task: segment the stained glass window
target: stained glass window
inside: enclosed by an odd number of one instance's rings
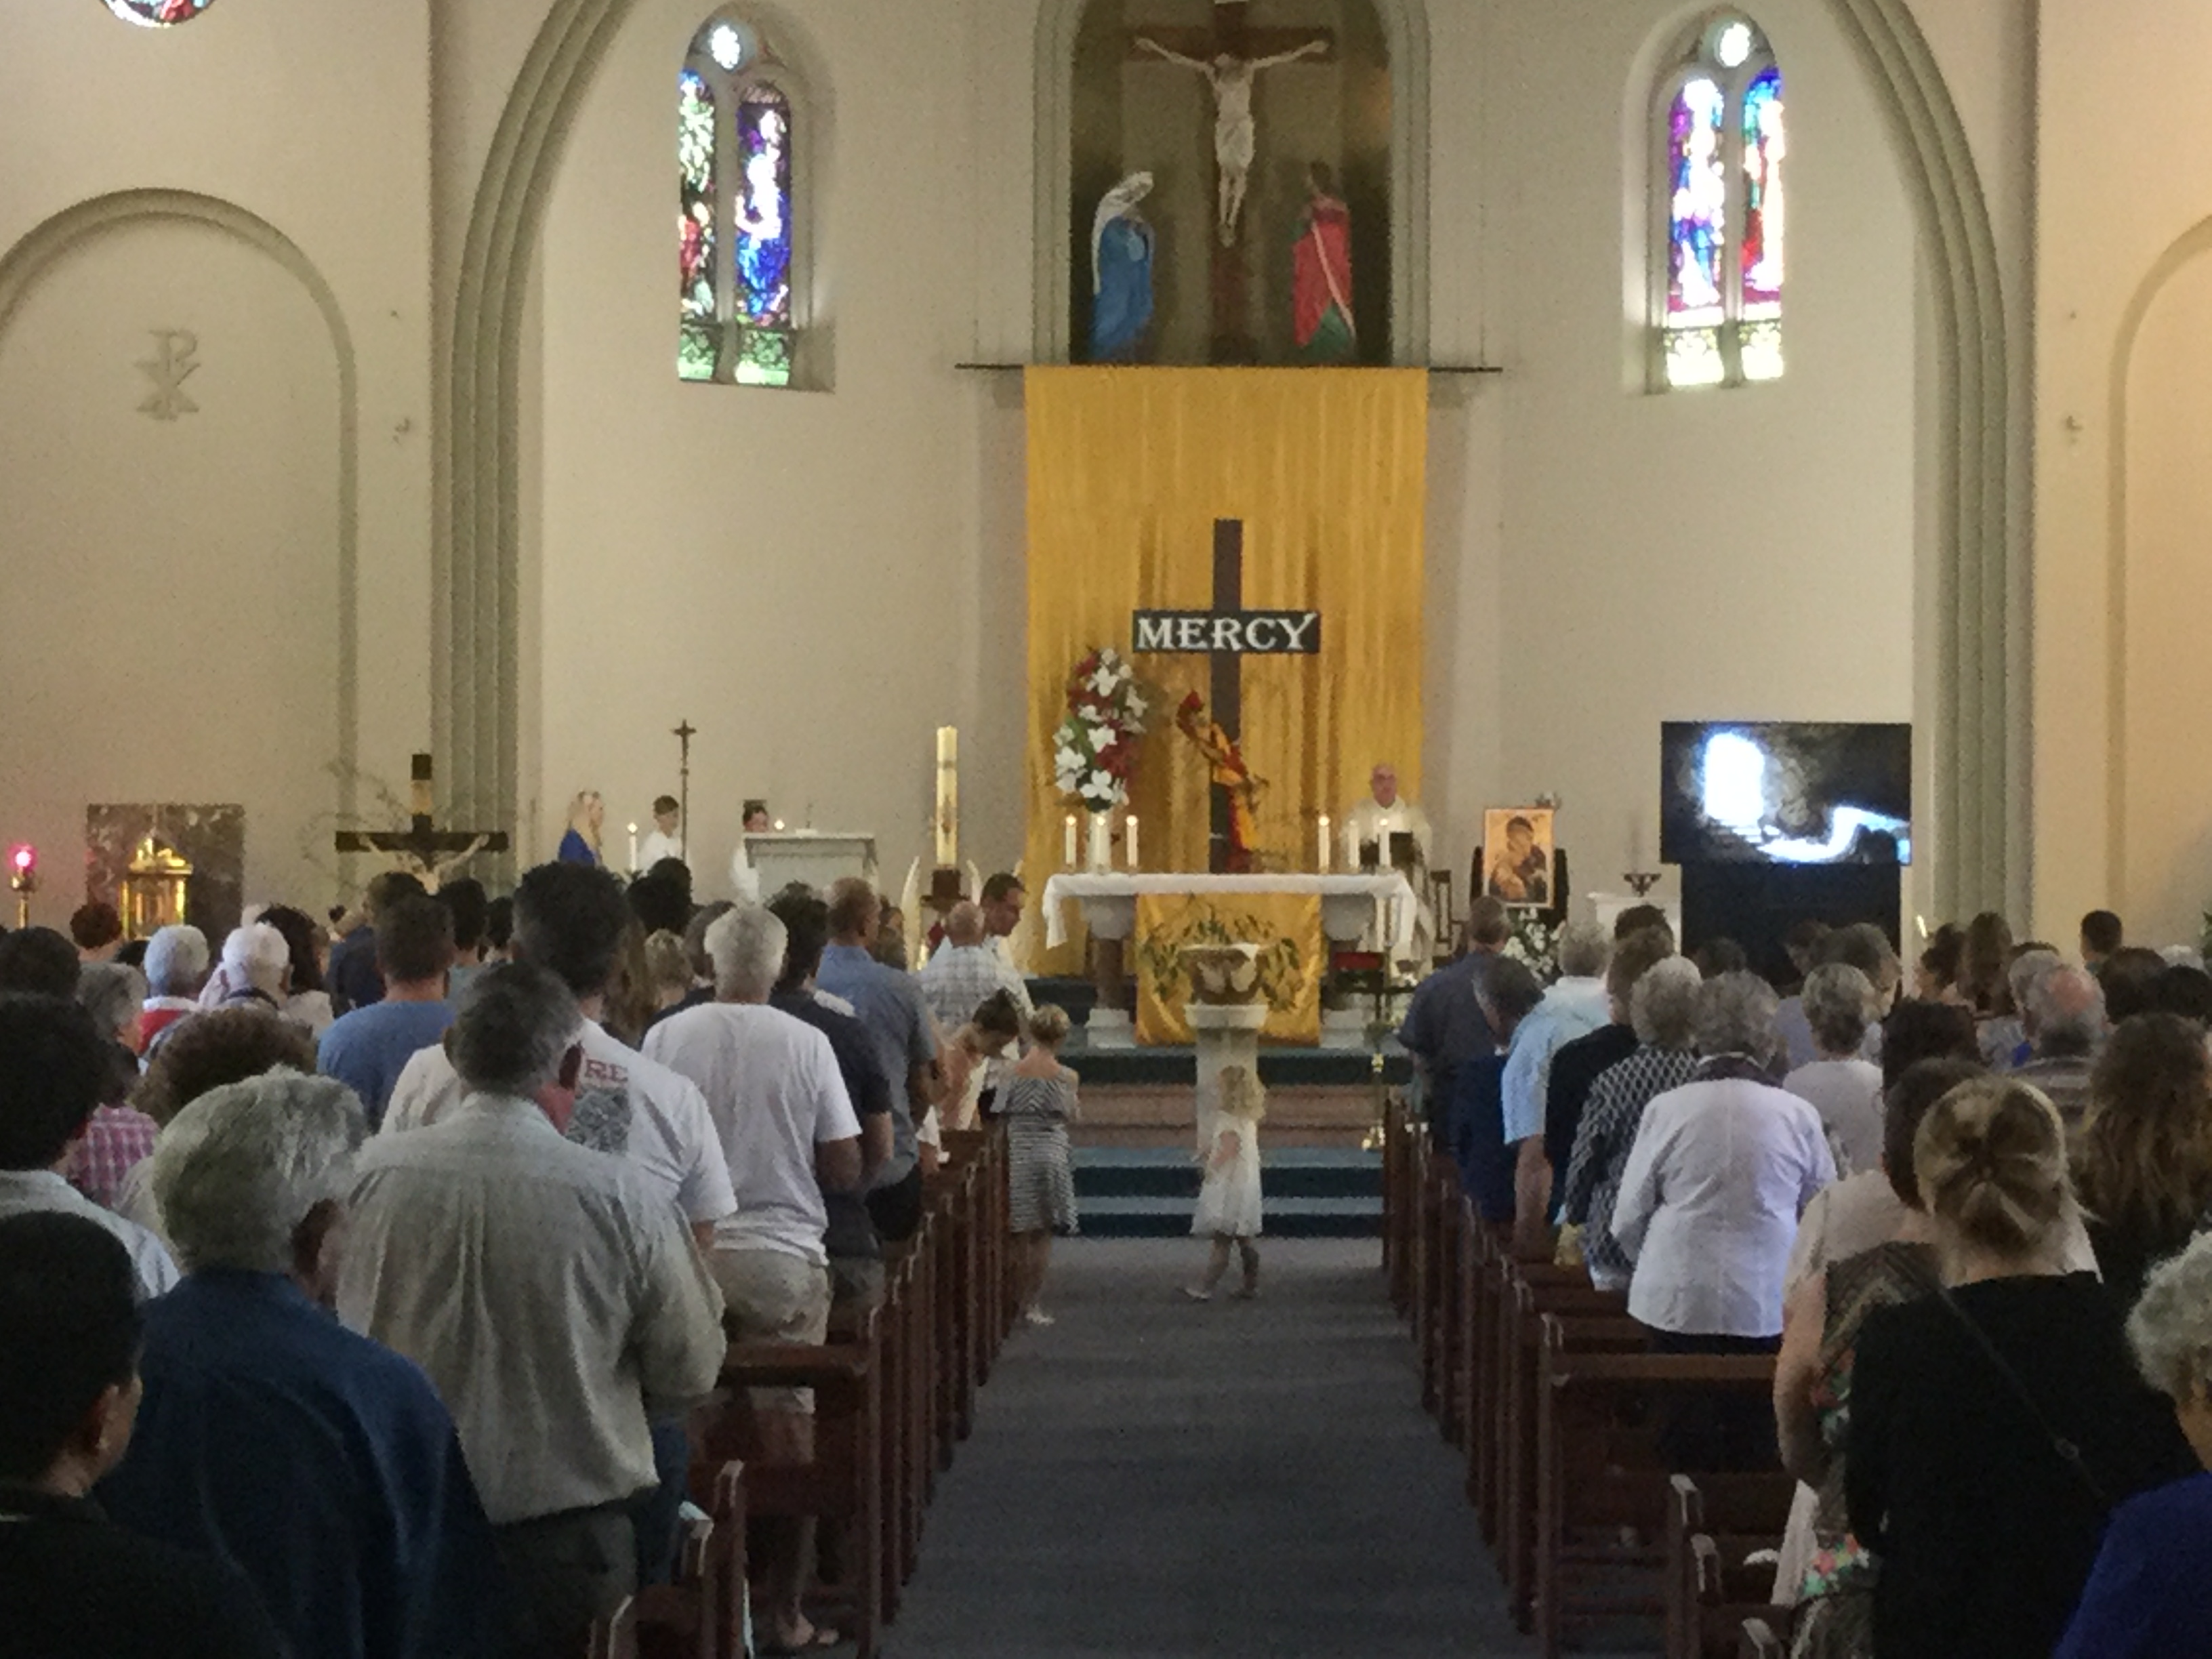
[[[1707,21],[1668,87],[1660,111],[1659,255],[1655,282],[1656,384],[1666,389],[1777,379],[1783,374],[1782,321],[1784,235],[1784,163],[1785,152],[1782,76],[1760,33],[1741,16],[1723,16]]]
[[[776,63],[750,25],[719,17],[701,30],[678,83],[679,258],[679,378],[688,380],[779,386],[791,385],[799,326],[795,298],[794,103],[788,70]]]
[[[190,21],[204,12],[214,0],[106,0],[114,15],[126,21],[146,27],[166,27]]]

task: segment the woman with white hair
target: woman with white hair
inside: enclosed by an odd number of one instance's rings
[[[1783,1052],[1773,990],[1753,974],[1729,972],[1704,983],[1698,994],[1696,1023],[1700,1063],[1690,1083],[1654,1100],[1645,1110],[1623,1176],[1610,1231],[1633,1267],[1628,1310],[1653,1333],[1653,1346],[1662,1352],[1758,1353],[1776,1352],[1783,1327],[1783,1279],[1801,1213],[1836,1172],[1819,1115],[1811,1104],[1771,1083],[1771,1068]],[[1713,1460],[1675,1466],[1723,1469],[1771,1462],[1772,1419],[1762,1411],[1735,1416],[1717,1412],[1703,1425],[1680,1424],[1672,1451]]]
[[[158,929],[148,944],[143,966],[149,993],[141,1011],[134,1048],[142,1058],[149,1056],[163,1033],[179,1020],[198,1011],[200,994],[209,977],[211,954],[206,935],[197,926],[173,925]]]
[[[1863,1055],[1866,1036],[1876,1017],[1876,992],[1872,981],[1859,969],[1840,962],[1818,966],[1805,980],[1801,1003],[1817,1058],[1788,1073],[1783,1086],[1814,1106],[1825,1127],[1840,1176],[1875,1167],[1882,1150],[1882,1070]]]
[[[265,922],[253,921],[234,930],[225,939],[220,969],[223,989],[215,1006],[259,1005],[282,1013],[289,995],[290,948],[283,933]]]
[[[334,1277],[343,1203],[368,1127],[358,1099],[337,1082],[281,1071],[204,1094],[173,1120],[151,1160],[152,1185],[186,1278],[146,1310],[142,1406],[130,1454],[101,1488],[101,1503],[119,1522],[144,1535],[234,1563],[250,1578],[292,1651],[355,1659],[432,1659],[497,1653],[497,1556],[451,1419],[428,1381],[412,1363],[342,1326],[321,1307]]]
[[[2198,1470],[2128,1501],[2114,1512],[2071,1626],[2053,1659],[2162,1659],[2166,1656],[2212,1652],[2212,1473]],[[2127,1324],[2127,1337],[2144,1379],[2172,1401],[2179,1425],[2199,1462],[2212,1469],[2212,1237],[2207,1237],[2153,1271]]]
[[[1688,958],[1674,955],[1658,963],[1638,979],[1630,994],[1631,1021],[1639,1046],[1629,1056],[1601,1073],[1592,1086],[1577,1133],[1563,1190],[1562,1211],[1566,1223],[1579,1228],[1582,1255],[1594,1283],[1601,1289],[1626,1291],[1632,1277],[1632,1264],[1613,1240],[1610,1227],[1620,1178],[1650,1102],[1688,1082],[1695,1073],[1694,1020],[1702,976]]]

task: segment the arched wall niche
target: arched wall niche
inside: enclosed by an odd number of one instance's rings
[[[2212,441],[2187,411],[2212,362],[2204,330],[2212,325],[2212,218],[2180,236],[2150,268],[2124,313],[2112,361],[2108,595],[2107,887],[2135,933],[2144,938],[2192,938],[2203,921],[2203,872],[2212,866],[2212,763],[2196,728],[2196,713],[2212,692],[2212,671],[2198,637],[2209,592],[2202,557],[2202,528],[2212,509]]]
[[[1422,0],[1309,0],[1297,13],[1267,21],[1328,27],[1336,34],[1345,70],[1341,182],[1354,214],[1356,303],[1364,336],[1387,331],[1388,352],[1362,351],[1362,361],[1424,362],[1428,350],[1428,28]],[[1107,151],[1118,144],[1130,106],[1105,89],[1101,74],[1121,58],[1120,41],[1149,22],[1206,21],[1211,0],[1045,0],[1036,30],[1035,284],[1035,356],[1047,363],[1079,359],[1089,287],[1089,222],[1097,198],[1120,173]],[[1257,306],[1281,309],[1282,259],[1273,258],[1284,215],[1281,198],[1293,191],[1315,137],[1275,152],[1265,128],[1270,90],[1263,82],[1255,100],[1263,129],[1251,192],[1255,210],[1250,280]],[[1187,294],[1194,276],[1163,261],[1162,317],[1174,329],[1170,312],[1204,313],[1207,296]],[[1213,189],[1210,118],[1193,145],[1183,133],[1173,140],[1208,202]],[[1170,332],[1165,360],[1204,362],[1177,333]],[[1185,260],[1201,281],[1203,261]],[[1194,242],[1203,222],[1186,232]]]
[[[1936,370],[1923,441],[1932,504],[1936,599],[1932,823],[1922,838],[1942,848],[1936,896],[1944,915],[1995,906],[2023,915],[2027,901],[2027,600],[2020,540],[2026,472],[2012,343],[1988,202],[1955,104],[1905,0],[1826,0],[1865,64],[1913,190],[1929,264]],[[635,0],[554,0],[506,102],[473,202],[454,295],[453,355],[441,378],[443,459],[434,572],[435,732],[457,788],[510,823],[518,819],[520,686],[520,406],[530,264],[568,125],[599,62]],[[1073,69],[1084,0],[1044,0],[1035,34],[1034,351],[1042,362],[1069,356]],[[1394,356],[1410,364],[1427,360],[1429,41],[1418,0],[1376,0],[1396,80],[1392,113]]]
[[[1261,9],[1243,55],[1267,59],[1322,38],[1330,43],[1325,59],[1273,64],[1257,72],[1253,95],[1257,149],[1240,219],[1243,352],[1218,354],[1212,280],[1218,202],[1212,98],[1204,76],[1188,65],[1139,55],[1135,41],[1157,36],[1194,59],[1217,35],[1213,0],[1088,0],[1078,23],[1072,72],[1069,211],[1062,228],[1071,276],[1063,291],[1071,358],[1089,361],[1093,219],[1102,197],[1133,172],[1149,173],[1154,186],[1139,210],[1154,230],[1155,317],[1142,342],[1141,361],[1169,364],[1249,360],[1273,365],[1297,360],[1291,319],[1291,260],[1310,195],[1309,167],[1319,163],[1350,212],[1356,362],[1391,362],[1394,64],[1375,0],[1275,0]]]
[[[335,659],[328,666],[335,684],[335,729],[329,733],[335,774],[327,801],[342,822],[352,822],[357,808],[359,768],[359,373],[354,343],[340,303],[328,281],[301,247],[268,221],[228,200],[193,191],[138,188],[81,201],[37,226],[0,257],[0,340],[55,265],[112,234],[166,224],[179,224],[213,232],[268,259],[302,289],[327,331],[336,378],[338,452],[334,464],[337,486]]]

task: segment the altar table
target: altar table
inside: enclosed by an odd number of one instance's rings
[[[1087,1029],[1093,1047],[1127,1040],[1129,1014],[1125,988],[1125,952],[1137,930],[1139,897],[1313,897],[1318,900],[1325,953],[1354,948],[1369,935],[1389,938],[1398,959],[1411,955],[1417,919],[1414,890],[1401,873],[1393,871],[1368,874],[1282,874],[1060,873],[1048,879],[1042,897],[1048,945],[1057,948],[1068,941],[1066,904],[1079,903],[1096,947],[1094,967],[1101,1000]]]

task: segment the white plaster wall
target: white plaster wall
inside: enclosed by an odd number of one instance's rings
[[[53,5],[6,0],[0,35],[0,250],[73,205],[118,191],[161,187],[212,196],[258,216],[294,243],[337,295],[360,365],[359,602],[362,651],[358,744],[364,769],[404,783],[407,754],[428,737],[430,488],[429,142],[427,0],[288,0],[283,5],[220,3],[188,26],[159,31],[127,27],[95,3]],[[9,383],[0,419],[32,422],[98,386],[125,456],[156,436],[131,396],[151,329],[232,316],[236,296],[202,264],[175,271],[145,268],[113,292],[112,331],[42,353]],[[0,456],[0,483],[52,489],[57,501],[93,503],[145,525],[234,522],[246,543],[258,504],[241,498],[258,472],[223,461],[181,473],[124,465],[90,447],[59,453],[33,473],[20,450]],[[206,327],[208,397],[234,373],[272,393],[318,396],[289,344],[250,313],[236,319],[240,338]],[[85,699],[40,731],[31,764],[55,781],[75,775],[69,756],[103,744],[112,712]],[[280,700],[255,700],[229,713],[225,741],[283,748],[297,714]],[[235,627],[293,629],[322,642],[322,675],[335,675],[334,603],[315,613],[240,614]],[[317,754],[294,787],[324,811],[335,805],[335,784],[318,769],[334,756],[334,737],[320,726]],[[198,617],[185,642],[201,663],[234,643],[222,618]],[[179,693],[188,708],[212,678],[187,665]],[[95,520],[82,517],[53,527],[64,543],[89,532]],[[146,580],[176,573],[149,559]],[[100,642],[78,640],[89,663]],[[319,708],[325,687],[302,690]],[[272,596],[292,591],[274,575]]]
[[[677,781],[672,727],[687,716],[701,729],[692,780],[694,860],[706,887],[723,882],[744,797],[761,794],[792,824],[877,832],[892,885],[922,845],[936,726],[960,726],[971,763],[963,786],[967,854],[988,866],[1018,856],[1023,677],[1018,418],[992,380],[953,369],[972,350],[977,246],[965,228],[978,181],[968,145],[969,36],[912,27],[912,9],[882,0],[812,6],[779,51],[830,68],[830,85],[816,87],[811,167],[815,319],[835,337],[835,389],[810,392],[686,386],[675,380],[670,224],[674,76],[706,9],[695,0],[641,0],[612,47],[578,117],[548,221],[544,269],[543,840],[558,835],[557,805],[583,786],[604,791],[617,831]]]
[[[1790,122],[1786,379],[1761,387],[1652,395],[1643,390],[1624,313],[1624,226],[1644,226],[1649,155],[1641,141],[1654,38],[1682,19],[1674,7],[1613,0],[1564,0],[1501,10],[1490,28],[1494,67],[1492,349],[1506,368],[1499,427],[1504,482],[1498,772],[1486,781],[1499,805],[1556,793],[1579,890],[1618,889],[1619,872],[1657,866],[1658,725],[1666,719],[1913,720],[1917,238],[1905,188],[1856,58],[1817,0],[1774,0],[1751,9],[1778,53]],[[1620,97],[1626,125],[1562,118],[1575,91]],[[1440,264],[1465,246],[1438,228]],[[1454,56],[1440,28],[1439,61]]]
[[[85,806],[102,803],[240,804],[246,808],[246,892],[309,900],[324,893],[337,715],[339,374],[327,326],[305,289],[267,254],[210,226],[140,222],[102,232],[49,264],[0,339],[0,508],[11,574],[0,672],[0,836],[40,847],[47,884],[33,915],[57,926],[82,898]],[[133,412],[153,388],[135,366],[155,344],[139,325],[147,272],[155,271],[198,334],[203,368],[183,386],[200,410],[165,423]]]
[[[2212,851],[2204,835],[2203,739],[2194,714],[2204,618],[2212,612],[2212,567],[2204,557],[2207,504],[2196,479],[2212,410],[2212,386],[2180,371],[2205,316],[2202,272],[2181,263],[2182,245],[2212,214],[2212,125],[2203,118],[2200,70],[2212,58],[2212,11],[2137,0],[2044,0],[2039,70],[2043,143],[2038,160],[2036,292],[2035,816],[2038,926],[2058,938],[2092,905],[2120,908],[2134,935],[2152,942],[2195,937],[2212,889]],[[2130,682],[2141,695],[2120,702]]]

